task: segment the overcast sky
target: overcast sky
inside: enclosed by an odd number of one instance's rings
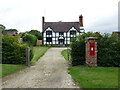
[[[48,22],[54,22],[61,21],[65,22],[74,21],[79,21],[79,15],[83,14],[84,27],[86,31],[93,31],[93,32],[97,31],[103,33],[110,33],[118,30],[118,1],[120,0],[0,0],[0,24],[3,24],[8,29],[12,29],[10,28],[16,29],[20,32],[31,31],[29,30],[35,29],[41,31],[42,31],[42,16],[45,16],[45,21]]]

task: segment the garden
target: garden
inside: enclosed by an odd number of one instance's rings
[[[84,88],[118,88],[119,83],[120,84],[118,80],[120,61],[120,42],[117,38],[117,35],[115,34],[108,34],[92,33],[89,32],[77,37],[75,39],[74,37],[70,46],[70,49],[65,50],[61,52],[61,53],[68,62],[69,62],[70,66],[68,70],[69,74],[71,74],[71,75],[74,80],[78,85],[79,87]],[[98,45],[98,50],[97,55],[98,53],[97,62],[98,66],[96,67],[91,67],[86,65],[85,62],[85,38],[88,37],[97,37],[98,39],[97,43]]]
[[[16,34],[17,35],[2,35],[2,64],[0,64],[0,67],[2,67],[2,71],[0,77],[4,77],[5,76],[16,72],[26,68],[27,67],[26,64],[26,47],[30,47],[30,64],[34,64],[37,60],[38,61],[39,58],[42,57],[49,48],[49,47],[36,46],[37,38],[39,41],[42,37],[41,38],[41,33],[39,31],[35,30],[32,30],[30,31],[26,34],[24,33],[20,35]],[[21,38],[23,38],[23,41],[21,42],[19,42],[20,37]]]

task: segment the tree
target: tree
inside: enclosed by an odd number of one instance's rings
[[[37,37],[35,35],[29,34],[25,34],[23,37],[23,41],[29,44],[30,45],[35,46],[37,41]]]
[[[6,27],[4,25],[0,24],[0,29],[5,30]]]
[[[42,33],[39,32],[41,31],[36,30],[32,30],[28,32],[30,33],[29,34],[35,35],[36,36],[38,40],[42,40]]]
[[[18,30],[16,29],[8,29],[5,31],[13,31],[18,32]]]

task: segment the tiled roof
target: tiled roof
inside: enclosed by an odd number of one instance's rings
[[[70,30],[73,26],[76,30],[77,29],[78,32],[80,32],[80,26],[79,22],[44,22],[44,28],[43,32],[49,27],[55,32],[65,32],[69,31],[69,28]]]

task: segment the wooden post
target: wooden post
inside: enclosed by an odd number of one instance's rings
[[[30,66],[30,47],[26,47],[26,65],[29,66]]]

